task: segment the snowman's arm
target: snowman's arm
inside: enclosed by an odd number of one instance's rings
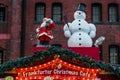
[[[96,35],[96,28],[94,24],[90,23],[89,22],[90,29],[90,33],[89,34],[91,38],[94,38]]]
[[[67,23],[69,24],[65,24],[63,29],[64,31],[65,38],[66,37],[70,37],[71,35],[70,29],[69,28],[71,25],[71,23]],[[68,25],[69,25],[69,26],[68,27]]]

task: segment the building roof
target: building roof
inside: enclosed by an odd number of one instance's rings
[[[52,46],[54,47],[51,47],[44,51],[39,51],[35,52],[33,56],[27,56],[19,58],[15,60],[13,60],[6,62],[1,65],[0,66],[0,74],[2,74],[15,68],[22,68],[34,66],[46,63],[47,62],[54,60],[55,58],[59,56],[60,59],[71,64],[73,64],[73,65],[82,67],[87,68],[97,69],[106,70],[104,71],[111,73],[109,74],[114,74],[120,76],[120,68],[119,66],[115,67],[117,66],[112,66],[111,64],[100,61],[96,61],[92,58],[88,58],[88,57],[76,54],[71,51],[69,51],[69,50],[58,47]]]

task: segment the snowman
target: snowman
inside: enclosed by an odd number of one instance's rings
[[[93,45],[92,37],[93,39],[96,35],[96,28],[94,24],[90,23],[89,23],[85,20],[86,18],[86,13],[84,9],[84,5],[83,4],[79,4],[77,9],[74,13],[74,21],[73,19],[72,23],[68,23],[64,25],[64,29],[63,27],[65,37],[69,38],[68,41],[68,47],[92,47]]]

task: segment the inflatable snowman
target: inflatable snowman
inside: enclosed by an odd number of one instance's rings
[[[65,37],[69,38],[68,41],[68,47],[92,47],[93,43],[92,38],[94,38],[96,35],[96,28],[94,24],[86,22],[85,18],[86,20],[86,12],[84,10],[84,5],[83,4],[79,4],[78,8],[74,13],[74,21],[73,19],[72,23],[68,23],[64,25],[64,29],[63,27]]]

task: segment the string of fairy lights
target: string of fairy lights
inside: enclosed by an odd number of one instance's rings
[[[25,68],[20,68],[16,69],[18,73],[18,77],[17,75],[16,80],[54,80],[58,79],[63,80],[95,80],[97,77],[97,73],[101,70],[99,69],[93,69],[81,67],[70,64],[64,61],[59,58],[57,58],[53,60],[44,64],[36,66]],[[56,68],[58,68],[58,70],[62,70],[60,69],[63,67],[67,69],[66,73],[67,72],[68,72],[67,75],[64,75],[58,71],[56,75],[56,72],[53,76],[52,70]],[[42,69],[44,73],[40,73],[41,70],[42,72]],[[63,73],[66,74],[65,72],[63,69]],[[80,72],[78,76],[77,72]],[[37,71],[38,70],[40,71]],[[71,71],[68,71],[69,70]]]

